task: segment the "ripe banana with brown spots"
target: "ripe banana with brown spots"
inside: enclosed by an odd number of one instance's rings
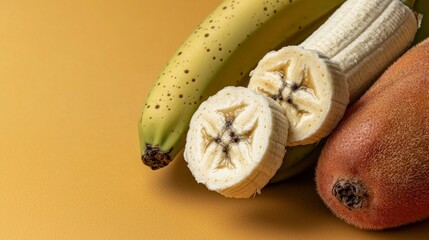
[[[184,147],[186,133],[192,116],[202,101],[213,95],[225,86],[238,85],[245,85],[248,80],[248,74],[266,52],[290,44],[297,44],[303,40],[322,24],[327,18],[344,0],[291,0],[287,1],[269,0],[225,0],[205,19],[177,51],[167,64],[155,82],[146,99],[139,123],[139,136],[143,163],[153,169],[159,169],[169,164]]]

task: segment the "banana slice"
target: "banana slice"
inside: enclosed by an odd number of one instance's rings
[[[259,193],[274,175],[281,165],[284,156],[288,133],[288,122],[280,106],[274,101],[244,87],[226,87],[202,103],[191,119],[190,128],[187,135],[184,157],[188,164],[189,168],[198,183],[205,184],[208,189],[218,192],[226,197],[247,198]]]
[[[349,101],[349,95],[347,83],[343,73],[340,69],[337,63],[331,61],[317,52],[312,50],[307,50],[297,46],[289,46],[276,51],[270,52],[264,56],[252,72],[248,87],[264,95],[273,99],[281,105],[284,110],[289,121],[289,126],[288,145],[290,146],[310,144],[318,141],[329,134],[335,127],[344,114],[347,105]]]

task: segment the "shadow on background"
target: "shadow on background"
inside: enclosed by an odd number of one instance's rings
[[[286,181],[269,185],[263,190],[261,195],[257,197],[257,203],[254,208],[249,209],[242,218],[249,224],[255,227],[261,226],[265,229],[280,230],[280,229],[289,231],[298,232],[306,231],[323,226],[326,220],[337,221],[325,207],[319,198],[315,189],[313,177],[312,169]]]
[[[182,197],[186,198],[190,200],[195,199],[224,199],[221,195],[214,192],[208,191],[206,187],[202,184],[198,184],[190,171],[187,166],[187,164],[183,157],[183,151],[169,164],[171,165],[165,168],[160,170],[165,172],[159,181],[159,184],[162,184],[163,188],[171,194],[175,196]]]
[[[427,221],[385,231],[368,231],[360,230],[347,224],[335,217],[323,203],[319,197],[315,189],[314,176],[314,168],[310,169],[295,177],[283,182],[268,185],[262,190],[262,194],[250,199],[228,199],[215,192],[208,191],[204,185],[197,183],[187,167],[183,157],[177,157],[168,168],[164,169],[165,173],[157,180],[167,194],[188,202],[192,203],[204,201],[208,207],[215,205],[223,211],[226,211],[225,216],[229,217],[225,220],[225,224],[239,222],[247,228],[262,232],[267,231],[275,231],[287,233],[293,232],[295,233],[313,231],[326,231],[326,229],[332,229],[336,232],[352,232],[355,236],[373,239],[423,239],[429,236],[429,221]]]
[[[336,233],[342,232],[347,233],[352,232],[354,236],[364,239],[429,239],[429,220],[393,229],[381,231],[369,231],[361,230],[347,224],[334,216],[324,204],[318,195],[315,188],[314,177],[314,169],[310,169],[305,172],[289,180],[275,184],[269,185],[258,199],[261,202],[266,202],[270,205],[264,204],[255,204],[255,208],[249,210],[242,218],[246,220],[247,224],[264,229],[271,229],[274,231],[297,232],[301,232],[320,230],[325,232],[327,229],[331,229]]]

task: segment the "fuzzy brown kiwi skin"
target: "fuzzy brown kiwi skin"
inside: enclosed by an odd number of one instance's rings
[[[336,216],[350,224],[362,229],[378,230],[396,227],[427,219],[429,215],[429,38],[409,51],[390,67],[368,91],[355,103],[349,108],[337,128],[328,139],[318,161],[315,178],[318,193],[326,205]],[[353,183],[359,183],[360,193],[353,196]],[[362,203],[353,197],[360,197]]]

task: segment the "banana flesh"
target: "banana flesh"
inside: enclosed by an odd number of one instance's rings
[[[372,83],[376,77],[408,47],[415,35],[418,24],[412,11],[398,1],[387,0],[379,1],[362,1],[348,0],[317,30],[300,45],[304,48],[320,51],[332,60],[338,62],[348,81],[351,102],[355,101]],[[270,182],[277,182],[287,179],[303,169],[310,162],[309,157],[300,158],[302,162],[292,161],[292,165],[288,158],[296,159],[293,151],[286,153],[283,165]],[[407,2],[407,6],[414,7],[418,12],[425,11],[424,5],[429,2],[418,0],[414,6],[414,1]],[[418,32],[414,43],[418,42],[425,35],[424,22]],[[316,146],[312,144],[307,146]]]
[[[318,145],[316,150],[316,144],[312,144],[310,145],[300,146],[289,148],[292,150],[286,153],[283,164],[274,177],[269,181],[272,183],[286,180],[298,174],[304,170],[312,166],[311,162],[316,162],[321,148]],[[418,29],[412,44],[413,46],[420,42],[429,36],[429,1],[425,0],[411,0],[407,1],[401,1],[406,5],[413,9],[418,16]],[[311,155],[307,157],[307,152],[308,150],[304,152],[300,150],[301,147],[310,148],[310,151],[313,151]]]
[[[398,0],[348,0],[317,30],[313,34],[299,45],[306,49],[312,49],[322,53],[333,61],[338,62],[346,76],[349,88],[350,100],[355,101],[392,62],[396,59],[411,45],[417,30],[417,20],[415,15],[411,9]]]
[[[187,136],[184,156],[193,175],[197,182],[204,184],[209,189],[218,192],[226,197],[241,198],[247,198],[259,193],[279,168],[284,156],[288,130],[288,122],[282,109],[276,102],[244,87],[226,87],[202,103],[191,119],[190,128]]]
[[[342,117],[349,100],[354,101],[369,87],[379,74],[383,71],[410,46],[417,29],[417,21],[414,13],[399,0],[383,0],[369,1],[348,0],[316,31],[299,46],[289,46],[276,51],[269,52],[252,72],[248,87],[277,101],[283,108],[289,122],[288,146],[294,146],[314,143],[320,141],[330,133]],[[308,69],[316,69],[320,72],[320,67],[314,61],[322,59],[328,67],[323,74],[333,77],[328,80],[308,74]],[[301,171],[302,167],[309,164],[294,163],[292,167],[287,167],[287,158],[284,165],[273,181],[279,181],[290,176],[284,168],[295,168]],[[325,92],[321,97],[324,101],[317,101],[296,90],[301,88],[306,93]],[[328,91],[319,91],[323,87],[330,87]],[[303,80],[308,79],[314,80],[311,84]],[[312,50],[313,55],[303,49]],[[312,124],[304,124],[306,120]],[[303,86],[299,85],[304,82]]]
[[[276,182],[292,176],[282,169],[277,176],[272,178],[281,166],[286,146],[304,145],[319,142],[333,130],[343,115],[348,103],[368,87],[374,77],[382,71],[410,45],[417,28],[417,21],[410,9],[397,0],[347,0],[322,27],[300,45],[284,47],[277,51],[271,51],[262,58],[251,74],[248,88],[226,88],[204,102],[197,111],[192,119],[185,149],[185,159],[196,180],[209,188],[228,197],[245,198],[256,195],[269,181]],[[311,165],[318,153],[314,152],[300,161],[285,161],[283,168],[291,169],[293,174]],[[252,129],[244,132],[238,129]],[[261,129],[261,124],[268,127]],[[288,135],[280,137],[281,133]],[[257,142],[259,148],[253,144]]]
[[[344,113],[349,100],[347,83],[342,72],[337,64],[313,50],[307,50],[297,46],[289,46],[276,51],[269,52],[258,64],[254,71],[251,72],[251,77],[248,87],[259,93],[271,98],[278,102],[282,107],[286,113],[287,118],[289,122],[289,128],[288,145],[291,146],[308,144],[316,142],[329,134],[337,124],[342,117]]]
[[[297,58],[289,54],[280,54],[284,51],[290,50],[291,46],[285,47],[277,52],[269,52],[259,63],[250,78],[249,87],[278,100],[286,110],[290,125],[288,145],[293,146],[313,143],[319,141],[330,133],[342,117],[349,100],[353,101],[369,87],[379,74],[383,71],[410,46],[417,29],[417,21],[413,12],[399,0],[348,0],[316,31],[298,46],[292,48],[302,54]],[[284,104],[294,98],[287,89],[286,94],[281,94],[277,98],[276,93],[283,93],[285,88],[281,83],[285,77],[282,73],[273,73],[276,64],[286,67],[306,66],[310,69],[317,69],[314,62],[305,57],[304,50],[299,49],[315,50],[321,56],[326,56],[325,61],[332,65],[338,64],[338,68],[328,70],[333,76],[328,82],[325,78],[310,76],[313,80],[312,91],[317,92],[321,86],[330,86],[334,90],[318,96],[326,101],[317,102],[310,98],[302,98],[298,104]],[[290,74],[285,79],[301,78],[306,76],[302,67]],[[306,107],[311,104],[313,111],[307,111]],[[334,111],[330,111],[330,105],[334,106]],[[312,124],[300,124],[305,121]],[[299,118],[295,116],[305,116],[305,118]],[[343,99],[347,93],[347,100]],[[300,114],[291,114],[296,111]],[[289,64],[296,62],[301,64]],[[344,79],[347,83],[343,83]]]

